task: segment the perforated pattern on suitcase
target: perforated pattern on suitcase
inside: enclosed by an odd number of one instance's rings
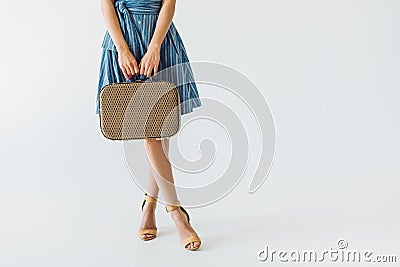
[[[177,133],[180,127],[180,119],[179,92],[174,84],[166,81],[147,81],[143,82],[137,82],[115,83],[109,84],[103,87],[99,96],[99,109],[100,127],[103,134],[106,138],[113,140],[124,140],[152,138],[170,137]]]

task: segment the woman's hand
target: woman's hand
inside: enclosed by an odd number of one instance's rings
[[[139,68],[136,59],[129,49],[124,49],[120,51],[118,51],[118,62],[120,67],[123,72],[124,75],[127,80],[131,79],[133,75],[138,75],[139,71]]]
[[[146,75],[149,79],[152,75],[153,69],[154,71],[154,75],[158,74],[157,73],[160,59],[160,50],[159,46],[149,46],[148,51],[146,52],[139,65],[141,75]]]

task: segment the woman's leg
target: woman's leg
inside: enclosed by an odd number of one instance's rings
[[[153,174],[159,188],[164,196],[165,200],[168,204],[173,204],[178,201],[178,198],[176,192],[172,170],[170,162],[168,158],[169,144],[169,139],[164,137],[163,141],[152,138],[147,138],[145,141],[145,146],[147,154],[148,159],[152,168]],[[188,224],[186,216],[179,208],[169,212],[171,215],[180,234],[181,241],[182,240],[196,233],[189,223]],[[188,246],[192,248],[198,247],[201,244],[198,242],[191,242]]]
[[[152,173],[152,176],[158,187],[161,191],[165,200],[169,204],[171,204],[179,200],[178,199],[176,192],[172,170],[170,162],[168,158],[169,146],[169,139],[164,137],[163,141],[152,138],[146,138],[145,141],[145,146],[147,154],[149,165],[149,172]]]
[[[144,206],[143,207],[142,221],[141,224],[140,229],[152,229],[156,228],[155,216],[155,212],[156,204],[148,201],[146,201]],[[157,198],[158,198],[159,190],[156,180],[154,176],[154,173],[151,162],[148,161],[148,187],[146,191],[147,194],[152,197]],[[151,237],[151,234],[143,234],[142,237],[144,239]]]
[[[155,198],[158,198],[159,190],[156,179],[155,180],[154,171],[151,163],[148,159],[148,185],[147,194]]]

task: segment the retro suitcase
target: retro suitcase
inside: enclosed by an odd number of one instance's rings
[[[116,140],[127,140],[170,137],[176,134],[179,130],[181,122],[179,92],[173,83],[165,81],[148,81],[143,81],[112,83],[103,87],[99,95],[99,116],[101,132],[107,139]]]

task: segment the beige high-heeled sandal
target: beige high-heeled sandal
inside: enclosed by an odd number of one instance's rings
[[[200,237],[196,234],[193,235],[188,237],[181,241],[185,249],[191,250],[195,250],[199,248],[201,245],[201,241]],[[180,208],[181,211],[183,211],[187,218],[188,223],[190,223],[190,217],[186,210],[181,206],[179,201],[178,201],[174,203],[176,204],[167,205],[165,206],[166,212],[169,212],[178,208]],[[199,242],[199,246],[194,248],[186,247],[193,242]]]
[[[146,229],[139,229],[138,233],[141,240],[146,241],[151,240],[155,238],[157,233],[157,228],[148,228]],[[146,201],[152,202],[153,203],[157,203],[157,199],[150,196],[145,193],[145,197],[144,199],[141,207],[142,211]],[[147,235],[147,237],[142,237],[142,235]]]

